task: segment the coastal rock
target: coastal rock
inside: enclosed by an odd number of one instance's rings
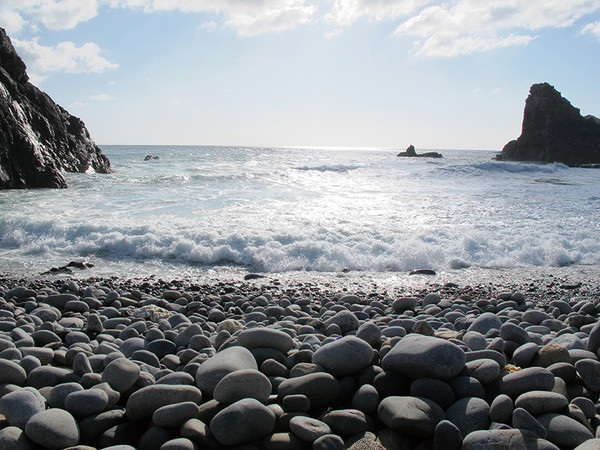
[[[412,378],[436,378],[442,380],[450,380],[459,374],[465,368],[466,357],[464,351],[454,343],[439,338],[415,334],[410,334],[400,340],[386,355],[382,361],[382,367],[386,370],[392,370]]]
[[[37,414],[30,419],[25,428],[25,433],[30,440],[49,449],[60,449],[76,445],[79,441],[80,435],[79,428],[74,418],[67,411],[60,409],[48,409]]]
[[[320,365],[324,367],[326,371],[338,378],[355,373],[365,368],[370,365],[373,359],[373,349],[368,343],[361,339],[354,336],[347,336],[343,338],[325,345],[318,349],[312,356],[312,362]]]
[[[525,106],[521,136],[516,140],[510,141],[495,158],[500,161],[529,161],[555,163],[561,163],[571,167],[578,167],[590,164],[600,164],[600,122],[593,116],[582,117],[579,109],[574,107],[554,87],[547,83],[532,84]]]
[[[262,438],[272,432],[275,426],[276,418],[274,413],[267,407],[255,399],[247,398],[232,404],[216,414],[210,423],[210,429],[219,443],[230,446],[246,443]]]
[[[201,391],[209,396],[213,396],[213,391],[222,378],[228,374],[238,370],[247,369],[258,370],[256,360],[250,351],[243,347],[235,346],[226,349],[216,354],[205,362],[201,364],[196,373],[196,384]]]
[[[401,396],[391,396],[384,399],[380,404],[378,408],[378,416],[390,429],[413,435],[433,436],[435,429],[439,422],[445,419],[445,415],[441,407],[432,401],[424,398]]]
[[[0,189],[45,187],[54,188],[65,188],[67,184],[61,172],[84,173],[90,171],[101,173],[108,173],[112,171],[109,160],[91,138],[83,122],[78,118],[73,116],[57,104],[46,94],[29,82],[26,67],[16,52],[4,29],[0,28]]]
[[[417,154],[414,146],[410,145],[404,152],[401,152],[396,156],[401,157],[414,157],[437,158],[442,158],[442,154],[435,152],[429,152],[418,154]]]

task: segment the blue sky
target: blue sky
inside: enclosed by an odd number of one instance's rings
[[[381,147],[404,148],[413,143],[419,149],[449,148],[500,150],[506,142],[519,136],[523,110],[530,84],[548,81],[585,114],[600,115],[600,0],[373,0],[1,0],[0,20],[26,64],[32,81],[73,114],[81,117],[98,144],[164,144]]]

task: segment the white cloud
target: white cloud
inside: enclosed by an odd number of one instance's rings
[[[203,22],[199,27],[200,30],[204,30],[208,32],[213,32],[217,27],[217,23],[213,21],[206,21],[208,22]]]
[[[600,0],[571,0],[567,2],[563,0],[459,0],[455,2],[447,2],[424,9],[417,15],[403,22],[395,31],[395,35],[409,35],[421,38],[416,43],[417,54],[428,56],[445,56],[449,57],[491,50],[498,48],[517,45],[526,45],[536,37],[529,32],[548,27],[560,28],[570,26],[578,19],[599,9]]]
[[[69,73],[98,73],[117,68],[118,64],[112,63],[99,55],[101,50],[95,43],[87,43],[78,48],[73,42],[62,42],[53,47],[44,46],[39,44],[36,39],[30,40],[23,40],[13,39],[13,43],[28,67],[28,71],[33,80],[41,75],[49,72],[62,71]]]
[[[195,13],[210,12],[224,15],[226,25],[235,29],[240,36],[253,36],[268,32],[280,32],[313,22],[318,7],[309,0],[171,0],[105,0],[109,6],[125,8],[142,8],[147,13],[162,11],[179,11],[187,13]]]
[[[326,16],[326,20],[331,21],[341,26],[349,26],[357,20],[366,16],[369,20],[376,21],[391,20],[407,16],[432,3],[432,0],[334,0],[334,4],[330,12]]]
[[[333,30],[324,34],[324,37],[327,39],[332,39],[337,37],[341,35],[343,31],[343,29],[341,28],[337,28]]]
[[[96,94],[98,95],[94,95],[90,96],[90,99],[95,101],[99,101],[101,102],[114,100],[114,97],[110,96],[106,94]]]
[[[80,23],[85,22],[93,18],[97,15],[97,0],[2,0],[2,4],[0,7],[0,16],[4,21],[8,17],[10,26],[13,26],[13,32],[21,30],[25,24],[29,23],[33,26],[40,23],[50,30],[61,30],[72,29]],[[15,25],[19,26],[15,31],[14,27]]]
[[[584,34],[588,34],[588,33],[593,35],[600,40],[600,21],[590,23],[585,26],[580,33]]]
[[[17,12],[12,10],[4,9],[0,9],[0,23],[3,28],[7,31],[9,35],[18,33],[23,29],[26,23],[25,19]]]

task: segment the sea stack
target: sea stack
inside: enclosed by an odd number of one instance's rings
[[[404,152],[400,152],[397,156],[400,157],[414,157],[437,158],[442,158],[442,154],[435,152],[429,152],[418,154],[415,149],[414,145],[410,145]]]
[[[547,83],[540,83],[531,86],[529,95],[526,101],[521,135],[517,140],[513,140],[506,144],[501,153],[497,155],[496,159],[502,161],[525,161],[555,163],[561,163],[571,167],[590,166],[600,164],[600,119],[590,115],[583,117],[579,109],[574,107],[554,87]]]
[[[0,28],[0,189],[25,188],[66,188],[67,184],[61,172],[84,173],[90,171],[101,173],[112,173],[110,162],[91,138],[83,122],[58,105],[46,94],[29,82],[25,64],[16,52],[4,29]]]

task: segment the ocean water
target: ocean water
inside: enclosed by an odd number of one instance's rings
[[[492,161],[495,152],[443,150],[444,159],[397,158],[398,149],[264,148],[191,146],[104,146],[103,151],[111,159],[114,174],[67,174],[68,190],[0,191],[0,273],[33,276],[71,261],[86,260],[96,266],[88,273],[103,276],[138,277],[152,274],[175,277],[227,271],[328,273],[343,270],[374,273],[402,273],[416,269],[455,271],[479,269],[549,268],[571,265],[600,265],[600,170],[574,169],[558,164],[547,165]],[[146,154],[158,155],[159,160],[143,161]]]

